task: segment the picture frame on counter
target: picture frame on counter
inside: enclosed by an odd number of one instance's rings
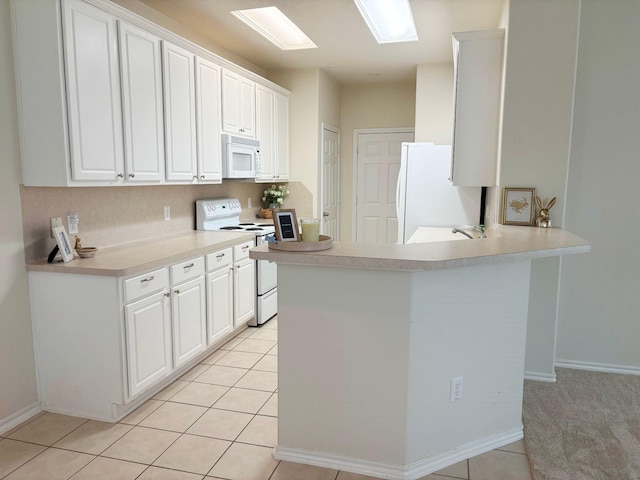
[[[503,190],[502,215],[502,224],[507,225],[512,225],[533,226],[535,223],[535,188],[525,188],[505,187]]]
[[[300,241],[300,237],[295,209],[272,209],[275,231],[276,240],[279,242],[295,242]]]
[[[73,260],[74,256],[70,241],[66,231],[63,225],[58,225],[52,229],[60,253],[64,263],[66,263]]]

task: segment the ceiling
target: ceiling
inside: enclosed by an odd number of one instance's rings
[[[352,0],[139,0],[145,4],[204,36],[229,51],[264,69],[319,67],[329,72],[341,83],[385,82],[415,79],[415,68],[417,64],[452,62],[451,32],[457,32],[497,28],[505,0],[410,0],[420,41],[378,45]],[[228,12],[233,10],[272,6],[276,6],[302,29],[317,45],[318,49],[281,51]]]

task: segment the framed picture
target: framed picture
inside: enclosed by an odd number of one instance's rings
[[[68,236],[67,235],[66,231],[62,225],[60,225],[53,228],[54,236],[55,238],[64,263],[71,261],[74,257],[73,250]]]
[[[272,209],[275,229],[276,240],[281,242],[300,241],[297,219],[295,209]]]
[[[534,225],[535,209],[535,188],[513,188],[505,187],[503,191],[502,223],[506,225]]]

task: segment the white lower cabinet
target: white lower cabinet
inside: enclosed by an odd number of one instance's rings
[[[172,369],[171,346],[171,319],[168,306],[169,302],[168,292],[165,290],[132,303],[125,306],[125,327],[128,382],[129,396],[134,396],[170,373]]]
[[[38,374],[38,388],[42,408],[47,411],[115,422],[169,382],[173,380],[231,336],[235,330],[243,327],[255,312],[255,261],[248,257],[248,251],[256,242],[252,239],[240,244],[130,277],[36,271],[29,271],[31,309]]]
[[[256,291],[256,284],[255,261],[249,258],[249,249],[256,245],[253,240],[234,247],[234,327],[238,327],[242,324],[247,322],[255,316]]]
[[[207,297],[207,344],[212,344],[233,330],[234,293],[233,270],[233,252],[232,247],[224,250],[207,255],[206,259],[207,271],[206,279]]]
[[[173,336],[173,352],[174,368],[180,367],[206,348],[206,305],[204,271],[204,260],[202,256],[171,267],[172,279],[173,286],[171,296]],[[191,280],[184,281],[187,277]]]

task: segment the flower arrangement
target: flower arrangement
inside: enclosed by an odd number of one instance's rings
[[[273,205],[282,206],[284,199],[289,195],[289,191],[287,189],[285,185],[273,185],[264,191],[262,198],[263,208],[269,208]]]

